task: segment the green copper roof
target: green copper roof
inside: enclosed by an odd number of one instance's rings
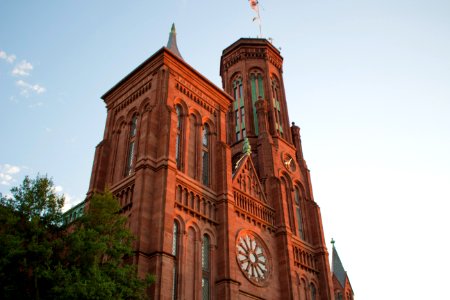
[[[171,31],[169,35],[169,39],[167,44],[167,48],[174,54],[181,58],[183,58],[182,57],[178,49],[176,39],[176,32],[175,25],[173,22],[171,29]]]

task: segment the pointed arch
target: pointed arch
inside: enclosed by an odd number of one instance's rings
[[[241,73],[235,73],[232,77],[231,85],[232,89],[232,95],[234,100],[233,104],[235,132],[235,142],[245,138],[247,135],[246,129],[245,114],[245,96],[243,85],[243,78]]]
[[[253,114],[254,133],[257,135],[259,132],[258,125],[258,121],[256,111],[256,106],[255,104],[259,97],[260,97],[265,100],[264,77],[264,71],[258,68],[252,68],[249,72],[250,85],[251,89],[252,106]]]
[[[205,233],[202,237],[201,258],[202,280],[201,279],[202,291],[202,300],[210,300],[211,290],[211,239],[209,235]]]
[[[291,192],[292,190],[292,182],[291,178],[286,174],[282,174],[284,175],[281,178],[281,183],[283,199],[285,202],[288,214],[288,222],[292,232],[296,232],[296,225],[295,225],[293,209],[292,198]]]
[[[202,132],[202,147],[201,160],[202,164],[201,169],[202,174],[201,178],[203,185],[208,186],[210,186],[211,178],[211,134],[210,127],[207,122],[203,125]]]
[[[128,143],[128,144],[126,164],[125,169],[125,176],[130,176],[133,171],[135,162],[137,138],[138,127],[139,115],[136,109],[133,109],[132,112],[128,112],[131,116],[129,124]]]
[[[284,132],[283,125],[284,123],[282,117],[282,113],[283,109],[282,104],[283,103],[281,95],[282,95],[281,90],[280,82],[277,76],[273,74],[271,76],[271,87],[272,97],[271,101],[272,103],[275,119],[275,129],[279,136],[284,138],[285,133]]]

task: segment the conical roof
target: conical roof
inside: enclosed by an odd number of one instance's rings
[[[171,31],[169,35],[169,39],[167,44],[167,48],[174,54],[181,58],[183,58],[182,57],[178,49],[176,39],[176,32],[175,25],[173,22],[171,29]]]
[[[336,277],[341,285],[344,287],[346,282],[347,274],[340,259],[336,249],[334,245],[334,240],[332,240],[332,272]]]

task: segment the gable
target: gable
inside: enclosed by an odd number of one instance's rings
[[[250,155],[244,154],[238,161],[234,167],[235,169],[233,173],[233,187],[250,196],[262,202],[267,204],[267,200],[262,186],[253,163]]]

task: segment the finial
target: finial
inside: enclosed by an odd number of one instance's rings
[[[334,247],[335,241],[332,237],[331,242],[331,243],[334,249]]]
[[[183,58],[182,57],[178,49],[176,39],[176,32],[175,25],[173,22],[171,29],[171,31],[169,35],[169,39],[167,44],[167,48],[174,54],[178,56],[179,58]]]
[[[243,154],[245,154],[250,155],[251,153],[251,146],[247,137],[245,139],[244,137],[243,150]]]

